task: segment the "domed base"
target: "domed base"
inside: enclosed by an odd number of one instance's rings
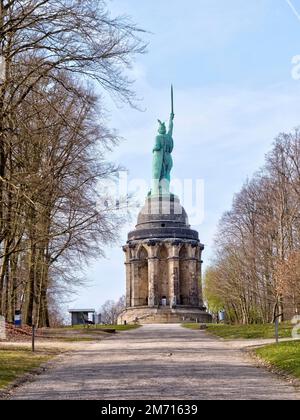
[[[160,195],[154,196],[150,195],[146,200],[145,204],[139,214],[136,229],[128,234],[128,242],[149,239],[164,239],[168,238],[193,240],[199,242],[199,236],[198,232],[191,229],[188,220],[187,213],[180,203],[179,198],[174,195]]]
[[[163,308],[136,307],[127,309],[119,316],[118,323],[119,325],[128,324],[133,324],[137,323],[142,325],[147,324],[176,324],[185,322],[212,323],[212,316],[205,311],[201,308],[189,307]]]

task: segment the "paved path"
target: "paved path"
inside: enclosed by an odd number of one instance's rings
[[[92,344],[84,343],[82,349],[70,354],[60,356],[44,374],[17,389],[13,395],[14,399],[122,399],[239,399],[300,399],[300,395],[293,386],[261,368],[256,367],[251,359],[235,345],[212,338],[204,332],[185,329],[177,325],[152,325],[119,334],[101,342]]]

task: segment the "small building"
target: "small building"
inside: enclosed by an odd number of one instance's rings
[[[71,315],[71,322],[72,326],[79,325],[84,325],[95,324],[96,313],[95,309],[70,309],[69,312]],[[90,319],[90,315],[93,315],[91,316],[92,320]]]

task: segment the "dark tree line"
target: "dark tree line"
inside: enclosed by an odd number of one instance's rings
[[[105,153],[117,143],[116,135],[107,128],[103,115],[101,98],[95,92],[105,90],[120,100],[133,104],[134,96],[125,70],[136,54],[143,53],[145,48],[140,38],[141,31],[126,18],[112,18],[104,0],[0,0],[0,52],[2,67],[0,83],[0,313],[12,322],[15,309],[21,309],[23,321],[29,325],[48,326],[50,322],[49,303],[60,290],[71,287],[77,277],[70,272],[69,267],[75,272],[87,258],[102,254],[104,245],[116,239],[120,219],[114,209],[99,205],[100,199],[97,189],[98,183],[117,176],[117,168],[106,161]]]

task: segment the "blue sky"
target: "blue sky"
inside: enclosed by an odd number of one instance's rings
[[[300,123],[300,81],[292,78],[292,58],[300,53],[300,0],[289,1],[285,0],[181,0],[112,0],[108,3],[114,15],[130,15],[139,26],[149,31],[145,38],[149,43],[148,54],[137,58],[131,72],[136,81],[135,87],[145,112],[140,112],[125,106],[118,108],[109,99],[107,105],[110,110],[110,126],[116,129],[124,139],[120,146],[110,157],[128,168],[130,178],[151,178],[151,151],[157,128],[156,118],[167,119],[170,107],[169,92],[171,81],[175,88],[175,111],[176,115],[174,137],[175,143],[173,176],[205,180],[205,215],[202,225],[195,225],[206,248],[204,256],[206,267],[213,253],[213,240],[218,222],[223,212],[230,208],[233,196],[247,179],[263,164],[265,154],[271,147],[274,138],[279,132],[291,130]],[[134,221],[125,226],[117,246],[106,250],[107,258],[91,262],[84,272],[88,284],[79,290],[70,306],[79,307],[85,306],[98,308],[108,299],[117,299],[124,293],[125,283],[124,257],[121,247],[126,241],[126,232],[134,227]]]

